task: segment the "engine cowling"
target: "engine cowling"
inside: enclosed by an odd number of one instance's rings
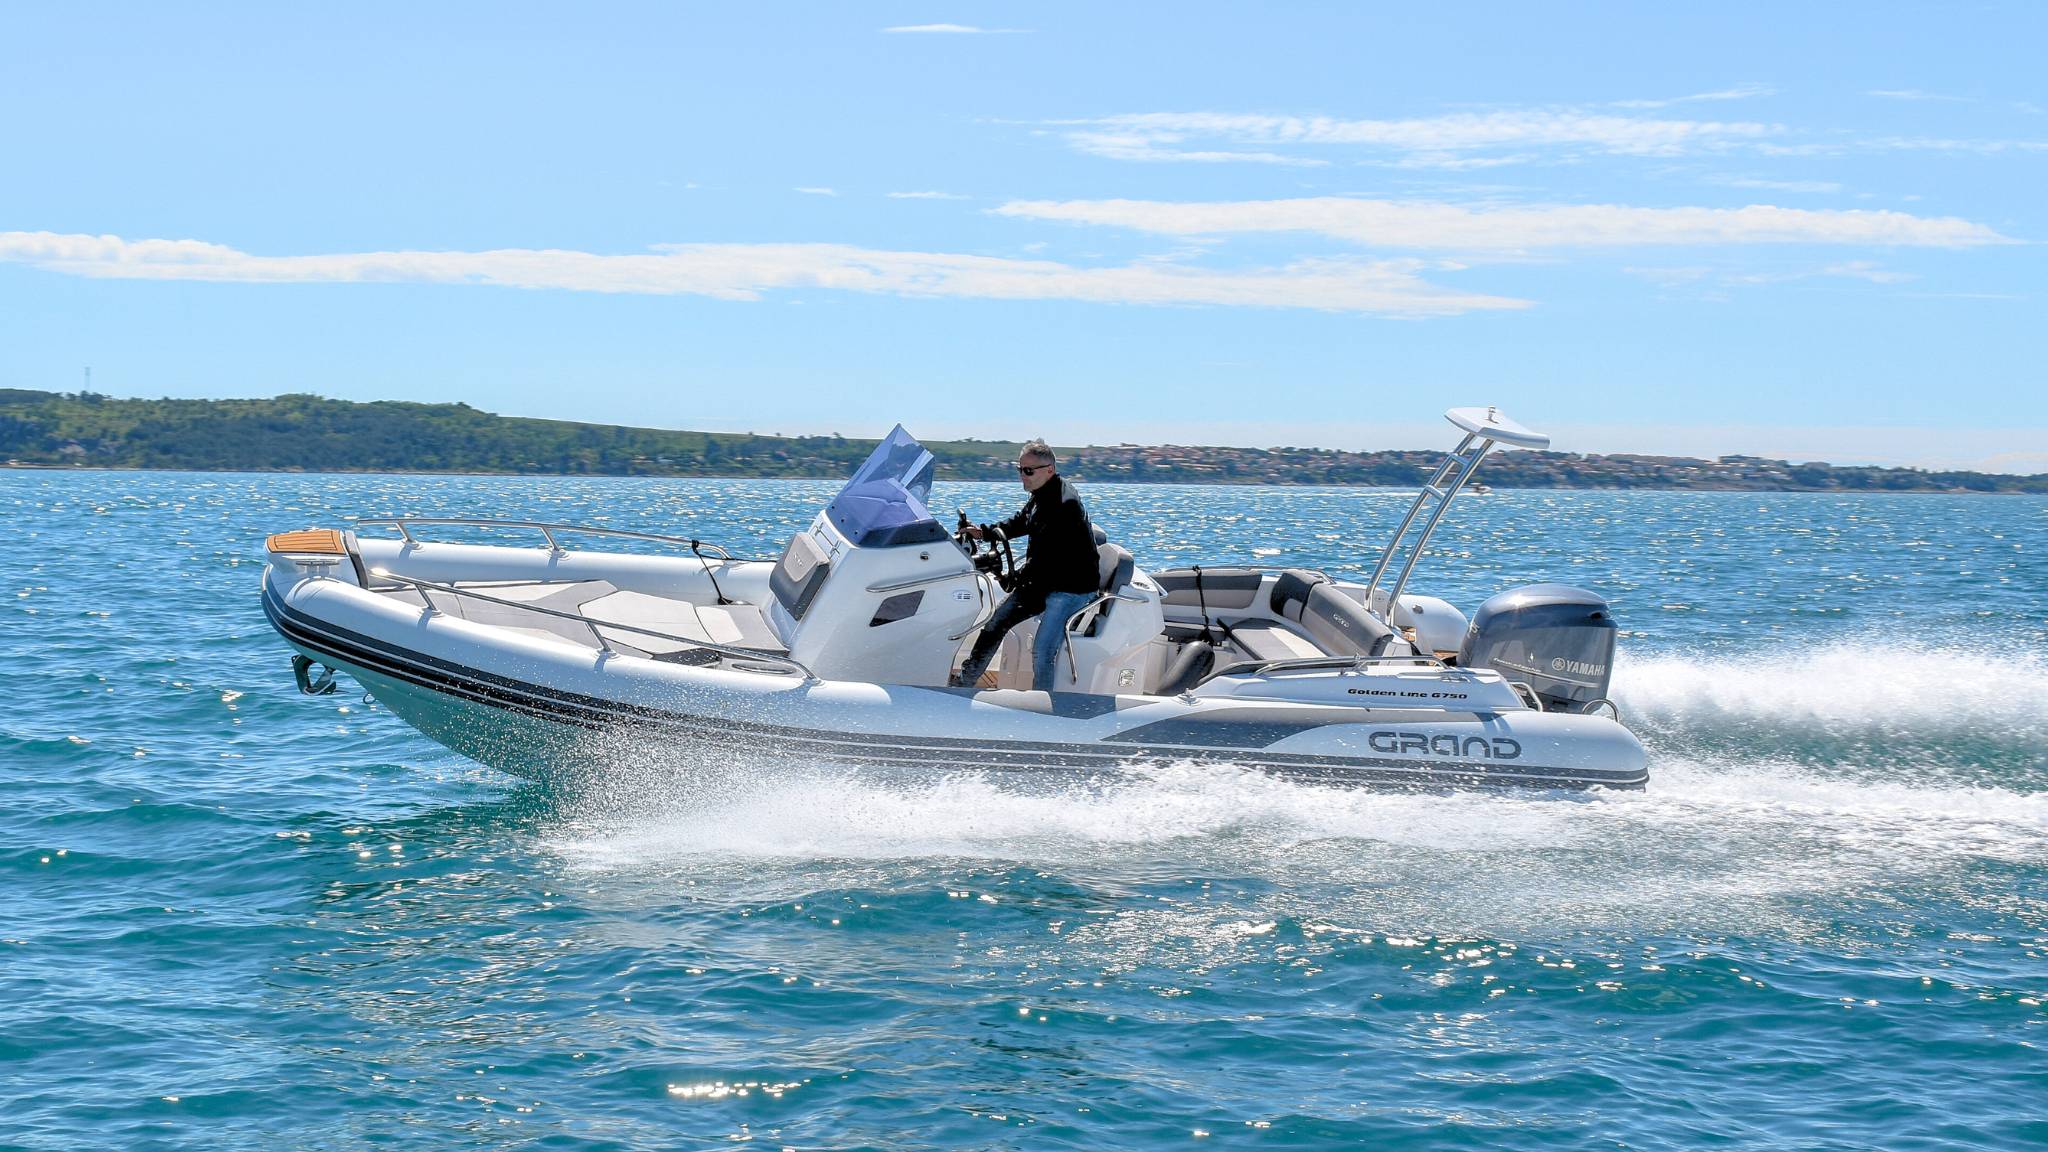
[[[1617,630],[1606,600],[1594,593],[1567,585],[1548,583],[1521,587],[1498,594],[1482,604],[1471,620],[1458,660],[1461,667],[1494,669],[1510,680],[1528,683],[1548,710],[1578,712],[1608,695]]]

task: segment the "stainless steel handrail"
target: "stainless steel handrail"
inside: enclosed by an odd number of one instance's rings
[[[1383,664],[1406,664],[1419,667],[1449,667],[1442,660],[1429,656],[1370,656],[1288,658],[1235,664],[1216,674],[1243,675],[1270,671],[1311,670],[1320,668],[1357,669]]]
[[[372,576],[425,590],[429,589],[577,622],[589,628],[601,651],[607,655],[616,655],[608,638],[599,630],[600,626],[652,637],[703,649],[740,660],[763,661],[785,665],[801,673],[809,681],[820,679],[807,666],[787,655],[766,651],[734,647],[619,622],[595,620],[585,616],[492,596],[471,589],[395,574],[384,568],[371,569]],[[441,612],[422,592],[428,612]]]
[[[1111,601],[1142,604],[1151,602],[1143,598],[1112,592],[1099,593],[1081,608],[1068,617],[1065,624],[1065,631],[1072,632],[1074,626],[1080,617],[1097,606]]]
[[[416,538],[410,529],[415,526],[453,526],[532,529],[541,533],[551,551],[559,553],[564,551],[553,535],[557,532],[614,537],[672,544],[715,552],[719,559],[728,562],[763,562],[750,558],[734,556],[724,546],[687,537],[563,523],[455,517],[367,517],[353,519],[355,525],[395,526],[407,543],[427,543]]]
[[[1076,623],[1089,611],[1109,602],[1148,603],[1145,599],[1116,592],[1101,592],[1066,619],[1062,631],[1061,645],[1067,654],[1070,673],[1070,683],[1078,683],[1078,670],[1071,643]]]
[[[956,643],[968,635],[977,631],[993,618],[995,606],[988,592],[988,585],[994,579],[976,571],[974,584],[979,602],[974,620],[963,630],[949,636],[948,640]]]

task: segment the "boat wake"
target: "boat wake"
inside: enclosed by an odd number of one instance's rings
[[[1663,656],[1625,664],[1617,677],[1624,711],[1654,749],[1653,781],[1644,793],[1406,793],[1305,785],[1230,766],[1181,764],[1095,779],[1034,775],[882,775],[828,763],[693,761],[675,750],[616,745],[569,800],[549,841],[566,865],[737,900],[798,899],[823,890],[977,885],[1022,871],[1055,874],[1096,891],[1128,892],[1187,876],[1239,890],[1215,909],[1218,924],[1265,918],[1383,933],[1555,938],[1557,932],[1771,932],[1812,939],[1834,933],[1844,899],[1883,908],[1918,894],[1971,904],[1997,899],[1997,873],[2048,864],[2048,774],[2034,745],[2048,728],[2040,655],[2022,652],[1991,660],[1943,649],[1882,663],[1871,650],[1848,645],[1794,655],[1705,661]],[[1137,917],[1126,933],[1181,931]]]
[[[1387,933],[1552,938],[1557,932],[1740,932],[1764,928],[1802,938],[1829,934],[1844,899],[1886,906],[1917,892],[1972,904],[1995,898],[1986,872],[2048,864],[2048,791],[1959,780],[1942,765],[1916,772],[1906,763],[1819,765],[1749,753],[1661,756],[1648,792],[1572,794],[1391,792],[1303,785],[1228,766],[1181,764],[1092,781],[978,774],[892,778],[828,764],[689,765],[643,751],[569,802],[549,842],[571,870],[608,872],[740,901],[799,899],[817,891],[965,885],[1022,871],[1056,874],[1096,891],[1126,892],[1189,876],[1239,891],[1231,911]]]
[[[1708,656],[1662,655],[1618,660],[1613,692],[1627,720],[1653,752],[1652,787],[1665,792],[1673,782],[1663,767],[1674,758],[1742,765],[1758,760],[1789,760],[1828,775],[1853,774],[1863,785],[1965,783],[2032,793],[2048,788],[2048,654],[2033,649],[1945,646],[1914,649],[1852,641],[1776,653]]]
[[[1615,691],[1636,712],[1650,718],[1691,723],[1757,719],[1780,724],[1857,725],[1907,731],[1999,726],[2015,734],[2042,735],[2048,728],[2048,654],[2029,649],[1946,646],[1914,649],[1851,641],[1776,654],[1700,657],[1673,655],[1618,659]]]

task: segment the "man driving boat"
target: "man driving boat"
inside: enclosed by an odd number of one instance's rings
[[[1033,644],[1032,689],[1047,692],[1054,688],[1057,659],[1068,618],[1088,604],[1099,583],[1098,554],[1089,517],[1074,485],[1057,474],[1055,455],[1043,439],[1032,439],[1021,448],[1017,464],[1021,485],[1031,496],[1017,514],[997,524],[966,527],[966,535],[978,540],[1029,538],[1025,562],[1018,570],[1015,586],[996,609],[976,639],[969,656],[951,682],[953,686],[977,686],[1005,635],[1031,616],[1043,615]]]

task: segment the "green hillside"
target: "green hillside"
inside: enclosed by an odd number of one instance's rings
[[[244,471],[346,471],[839,478],[848,475],[873,446],[873,440],[678,431],[498,416],[461,404],[343,401],[302,394],[243,400],[119,399],[96,394],[0,389],[0,459],[13,466],[90,467]],[[1482,479],[1497,487],[2048,492],[2048,477],[1798,464],[1739,456],[1705,459],[1504,451],[1488,459]],[[1116,445],[1061,448],[1062,469],[1084,479],[1150,482],[1415,485],[1440,458],[1441,449],[1357,453],[1318,449]],[[1013,479],[1014,442],[927,442],[947,479]]]

